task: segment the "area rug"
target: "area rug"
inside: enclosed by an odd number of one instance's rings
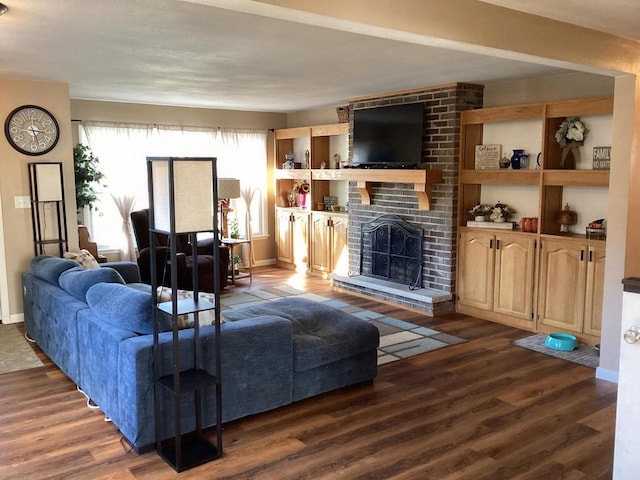
[[[572,351],[561,351],[549,348],[545,344],[546,334],[535,334],[512,342],[512,344],[521,347],[551,356],[589,367],[594,368],[598,367],[599,363],[599,353],[596,347],[580,344],[579,343],[578,348]]]
[[[7,324],[5,325],[0,325],[0,374],[43,366],[43,364],[19,330],[16,325]]]
[[[245,305],[272,301],[283,297],[294,296],[311,300],[335,307],[368,321],[377,327],[380,333],[380,345],[378,349],[378,365],[384,364],[453,345],[467,342],[467,340],[368,310],[357,307],[341,301],[335,300],[284,285],[249,291],[221,297],[221,310],[239,307]]]

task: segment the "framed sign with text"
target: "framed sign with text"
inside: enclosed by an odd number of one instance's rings
[[[498,169],[501,156],[501,145],[487,144],[489,145],[475,145],[475,169]]]
[[[611,146],[597,146],[593,148],[593,164],[592,168],[595,170],[610,170],[610,162]]]

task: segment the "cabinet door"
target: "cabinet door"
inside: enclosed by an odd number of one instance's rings
[[[493,292],[495,253],[493,247],[494,235],[481,232],[467,231],[461,233],[458,266],[458,300],[461,304],[486,310],[493,310]]]
[[[539,311],[541,323],[564,330],[581,333],[584,310],[586,271],[586,261],[587,251],[586,246],[560,240],[544,240],[542,244],[541,259]]]
[[[293,261],[297,269],[301,271],[306,271],[308,267],[309,230],[309,215],[306,213],[299,213],[297,212],[293,214]]]
[[[277,260],[279,264],[288,264],[292,266],[294,265],[293,245],[293,237],[291,215],[289,211],[277,209],[276,212]]]
[[[535,248],[534,239],[520,236],[496,234],[495,254],[494,311],[527,320],[532,320],[533,304],[533,289]]]
[[[313,271],[326,273],[331,269],[330,261],[330,245],[329,234],[330,230],[329,223],[329,216],[322,214],[317,214],[314,212],[311,217],[311,244],[310,248],[311,254],[311,268]]]
[[[331,249],[331,266],[332,270],[345,276],[348,272],[348,222],[347,218],[339,217],[341,218],[332,218]]]
[[[596,336],[601,336],[601,331],[603,304],[604,280],[605,258],[605,244],[589,246],[586,273],[586,286],[585,307],[583,331],[584,333]]]

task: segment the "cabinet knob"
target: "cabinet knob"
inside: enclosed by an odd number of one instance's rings
[[[636,343],[640,342],[640,327],[638,326],[631,326],[624,334],[624,339],[627,343],[632,344],[636,344]]]

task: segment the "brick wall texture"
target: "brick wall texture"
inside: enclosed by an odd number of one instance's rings
[[[422,287],[453,293],[455,289],[457,204],[460,121],[461,111],[483,107],[483,87],[479,85],[454,84],[440,87],[428,88],[423,91],[352,102],[350,112],[349,156],[352,157],[353,110],[391,105],[420,102],[424,104],[424,142],[423,155],[427,168],[443,170],[443,183],[433,185],[432,209],[428,211],[418,210],[418,203],[411,184],[375,183],[372,188],[371,205],[362,205],[355,183],[351,182],[349,189],[349,269],[355,274],[360,273],[360,224],[383,214],[392,213],[402,216],[405,220],[423,229],[423,262]]]

